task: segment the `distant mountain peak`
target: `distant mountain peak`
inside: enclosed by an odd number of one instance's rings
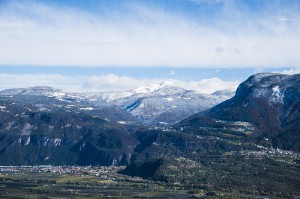
[[[162,88],[167,87],[174,85],[174,82],[170,81],[165,81],[163,82],[158,84],[154,84],[147,86],[138,87],[137,89],[133,90],[135,94],[136,93],[149,93],[154,92]]]
[[[215,93],[210,94],[212,95],[217,96],[228,96],[229,98],[234,96],[236,89],[237,88],[232,88],[228,89],[220,90],[213,92]]]
[[[61,91],[61,90],[51,87],[47,86],[37,86],[33,87],[23,88],[10,89],[4,90],[0,92],[1,95],[37,95],[54,96],[62,96],[66,94]]]

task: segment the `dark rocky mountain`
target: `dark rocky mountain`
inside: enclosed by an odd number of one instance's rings
[[[90,110],[80,110],[80,106],[72,106],[66,109],[65,106],[70,105],[69,101],[62,101],[48,97],[36,96],[23,96],[19,98],[18,96],[0,96],[0,165],[6,165],[43,164],[72,165],[76,164],[83,165],[102,165],[127,164],[133,151],[136,141],[122,124],[106,119],[101,118],[102,110],[96,109],[91,112]],[[113,109],[109,110],[114,113]]]
[[[251,76],[239,86],[234,97],[204,112],[194,115],[178,124],[177,127],[189,129],[193,127],[203,132],[207,131],[219,133],[225,133],[225,131],[229,134],[244,138],[244,140],[251,140],[258,144],[262,144],[288,150],[300,151],[300,74],[293,75],[271,74],[259,74]]]

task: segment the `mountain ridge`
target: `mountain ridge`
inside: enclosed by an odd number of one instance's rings
[[[206,94],[202,94],[198,92],[178,87],[174,87],[172,82],[166,82],[138,88],[133,90],[122,92],[75,93],[64,92],[55,88],[42,86],[25,88],[11,89],[0,91],[0,95],[19,96],[44,96],[53,98],[62,101],[71,101],[89,105],[86,109],[95,109],[95,107],[117,107],[129,113],[130,117],[135,117],[137,121],[141,122],[147,125],[156,125],[160,124],[162,125],[175,123],[195,113],[211,107],[227,99],[233,95],[233,91],[223,91],[212,95]]]
[[[239,86],[234,97],[223,102],[212,108],[197,114],[181,122],[178,126],[192,125],[199,126],[214,126],[218,120],[230,122],[245,122],[249,123],[253,126],[253,130],[247,138],[256,140],[259,143],[264,143],[272,146],[286,149],[300,151],[300,135],[299,121],[300,117],[299,111],[300,105],[300,74],[292,75],[270,74],[258,74],[250,77],[242,83]],[[290,140],[287,142],[283,140]]]

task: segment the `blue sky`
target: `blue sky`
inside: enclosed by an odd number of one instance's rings
[[[83,1],[63,0],[45,0],[41,1],[25,0],[0,0],[0,90],[11,87],[30,86],[44,84],[74,91],[87,91],[122,90],[166,80],[179,81],[178,85],[194,89],[203,86],[203,79],[213,85],[208,89],[197,89],[204,92],[232,87],[245,79],[250,75],[259,72],[273,72],[298,73],[300,66],[300,0],[158,0],[87,0]],[[44,77],[44,81],[38,81],[39,77]],[[220,84],[213,84],[218,78]],[[77,86],[71,87],[72,83]]]
[[[0,69],[0,73],[5,74],[24,74],[28,73],[33,74],[48,74],[75,75],[79,75],[89,76],[96,75],[101,76],[111,74],[115,74],[119,76],[129,76],[135,78],[155,78],[164,79],[173,78],[184,81],[195,81],[203,79],[207,79],[217,77],[221,78],[222,80],[231,81],[237,80],[242,81],[249,77],[251,75],[256,73],[267,72],[281,72],[287,69],[285,68],[244,68],[242,74],[240,68],[205,68],[169,67],[117,67],[70,67],[52,66],[48,67],[28,66],[13,66],[5,67],[1,66]]]

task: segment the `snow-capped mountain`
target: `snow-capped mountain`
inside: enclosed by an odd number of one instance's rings
[[[105,92],[88,94],[97,98],[101,97],[104,100],[108,102],[114,101],[122,98],[126,98],[135,95],[146,95],[155,92],[160,89],[165,87],[173,85],[173,82],[169,81],[166,81],[160,84],[151,84],[153,85],[139,87],[135,89],[127,91],[121,92]]]
[[[133,117],[146,124],[156,125],[158,124],[163,125],[175,123],[193,114],[212,107],[217,104],[224,101],[233,96],[234,92],[230,90],[217,92],[211,95],[199,93],[195,91],[177,87],[174,87],[172,82],[168,81],[159,84],[155,84],[148,86],[144,86],[133,90],[122,92],[110,92],[88,93],[69,93],[50,87],[38,87],[11,89],[5,90],[0,92],[0,95],[7,96],[14,96],[20,100],[25,99],[25,96],[37,99],[38,96],[47,98],[43,98],[43,102],[36,103],[34,106],[38,106],[42,110],[52,110],[54,102],[48,103],[52,100],[60,101],[64,105],[58,105],[66,108],[66,110],[83,111],[92,112],[98,110],[107,113],[102,115],[109,119],[118,118],[116,114],[108,114],[109,112],[121,114],[123,116],[118,119],[124,123],[132,123]],[[126,120],[125,113],[127,112],[128,117]]]
[[[165,82],[161,84],[157,84],[147,87],[142,87],[132,91],[130,96],[114,100],[113,103],[114,103],[123,108],[141,120],[148,124],[172,124],[182,120],[190,115],[204,110],[212,107],[224,101],[233,96],[234,93],[230,91],[226,91],[214,94],[215,95],[203,94],[195,91],[177,87],[172,86],[172,82]]]
[[[270,103],[275,104],[283,104],[290,100],[295,100],[299,101],[300,97],[299,93],[300,91],[300,78],[299,80],[300,75],[283,75],[272,73],[261,73],[263,74],[258,74],[250,77],[250,78],[238,87],[237,94],[239,96],[244,96],[249,95],[252,97],[263,98],[267,99]]]
[[[286,75],[270,73],[262,73],[250,77],[239,86],[234,97],[202,113],[193,116],[179,123],[179,126],[189,126],[205,127],[210,126],[214,131],[221,132],[225,129],[227,134],[230,132],[236,136],[241,136],[246,139],[253,139],[261,144],[265,144],[289,150],[300,151],[300,144],[299,140],[300,136],[300,74],[292,75]]]
[[[149,93],[156,92],[154,91],[161,90],[161,89],[169,86],[171,87],[174,83],[170,81],[166,81],[160,84],[153,84],[149,86],[146,86],[140,87],[134,90],[133,91],[132,93],[136,94]]]
[[[0,91],[0,100],[4,100],[10,103],[25,107],[29,111],[45,112],[62,111],[78,113],[82,113],[90,115],[94,117],[99,117],[103,119],[111,120],[116,121],[122,121],[128,123],[137,123],[136,118],[130,114],[113,103],[109,103],[103,100],[101,96],[93,94],[71,93],[64,92],[58,89],[53,88],[49,87],[43,87],[38,87],[22,88],[3,90],[5,91]]]

